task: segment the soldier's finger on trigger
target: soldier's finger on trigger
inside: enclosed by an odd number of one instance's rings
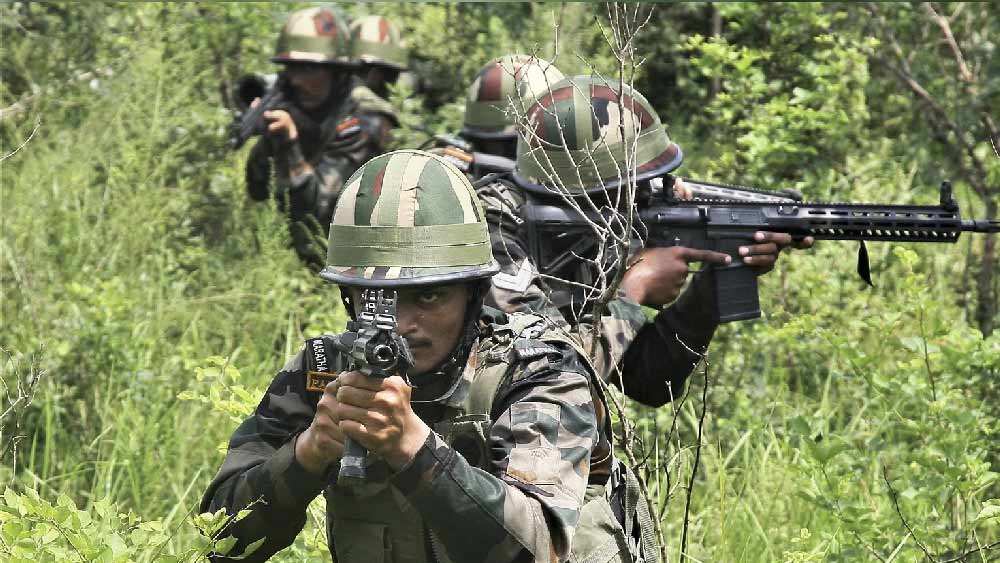
[[[687,263],[696,262],[705,262],[718,265],[723,265],[728,263],[732,260],[728,254],[706,250],[687,248],[682,257]]]

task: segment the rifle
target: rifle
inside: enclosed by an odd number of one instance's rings
[[[684,179],[699,198],[681,201],[659,185],[638,197],[633,215],[633,236],[649,247],[681,246],[727,253],[734,258],[727,266],[713,266],[718,322],[729,322],[760,317],[757,274],[739,260],[738,247],[753,243],[754,232],[763,231],[787,233],[798,239],[810,236],[818,240],[861,240],[858,261],[858,274],[871,286],[871,280],[865,241],[956,242],[962,232],[1000,233],[1000,221],[962,220],[949,182],[941,183],[939,205],[909,205],[803,202],[791,192],[776,192]],[[611,208],[583,213],[564,204],[552,205],[529,198],[524,210],[529,252],[540,273],[564,279],[582,263],[580,257],[593,256],[600,242],[595,240],[589,223],[607,224],[622,223]],[[710,198],[712,192],[726,199]]]
[[[366,289],[362,292],[361,309],[356,318],[347,323],[346,331],[333,341],[334,350],[341,355],[341,366],[345,366],[346,371],[358,371],[370,377],[383,378],[399,375],[405,379],[414,360],[404,339],[396,331],[396,294],[394,290]],[[310,340],[310,365],[317,368],[307,370],[307,390],[322,393],[328,383],[334,380],[335,375],[325,370],[332,364],[327,360],[323,338]],[[368,453],[361,444],[347,436],[340,466],[339,478],[366,479],[366,462]]]
[[[509,158],[494,154],[475,151],[472,143],[458,135],[439,134],[433,136],[421,145],[421,149],[432,145],[436,148],[444,149],[441,156],[464,173],[473,175],[478,180],[490,174],[509,174],[515,169],[515,161]]]
[[[235,88],[233,97],[239,109],[234,116],[233,122],[230,128],[229,147],[234,151],[240,149],[250,137],[265,133],[267,125],[263,117],[264,112],[277,108],[285,101],[285,91],[286,81],[283,75],[260,75],[250,74],[239,79]],[[255,98],[260,98],[260,103],[254,107],[250,105]]]

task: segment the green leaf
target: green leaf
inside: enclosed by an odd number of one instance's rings
[[[810,435],[810,426],[808,422],[802,415],[795,417],[788,421],[787,426],[793,433],[801,435]]]
[[[237,538],[233,536],[229,536],[225,538],[216,542],[214,550],[222,554],[227,554],[235,545],[237,541]]]
[[[973,521],[978,522],[994,518],[1000,519],[1000,499],[992,499],[985,502],[983,507]]]

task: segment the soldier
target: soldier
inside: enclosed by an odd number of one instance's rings
[[[350,34],[340,17],[327,7],[303,9],[292,14],[280,33],[275,56],[270,60],[284,66],[276,86],[287,90],[286,102],[263,114],[269,122],[266,135],[254,145],[247,162],[246,175],[248,194],[254,200],[263,201],[272,195],[269,187],[273,166],[276,186],[273,195],[290,217],[290,231],[293,244],[300,258],[317,269],[322,266],[325,231],[344,180],[365,161],[382,152],[391,124],[365,101],[369,98],[351,73],[358,65],[352,60]]]
[[[401,73],[408,70],[409,53],[401,38],[398,28],[382,16],[372,15],[353,20],[350,27],[354,47],[355,57],[361,64],[361,75],[364,79],[366,86],[375,94],[384,99],[389,98],[389,86],[395,84]]]
[[[510,54],[493,60],[481,69],[468,89],[462,128],[458,137],[440,137],[441,145],[434,152],[444,157],[461,169],[474,181],[492,173],[508,173],[513,170],[517,141],[516,115],[523,115],[535,97],[541,94],[565,76],[550,62],[532,55]]]
[[[505,314],[482,306],[490,278],[497,270],[482,209],[468,179],[444,160],[425,152],[408,150],[386,154],[369,161],[348,180],[331,225],[328,264],[320,276],[338,285],[347,310],[356,316],[362,289],[382,288],[397,291],[396,327],[413,352],[408,381],[398,376],[378,379],[347,370],[339,357],[328,371],[341,373],[318,392],[307,390],[307,374],[320,368],[302,351],[279,372],[253,414],[234,433],[223,465],[203,498],[202,511],[226,508],[231,515],[249,506],[250,514],[225,530],[237,538],[234,557],[255,541],[263,542],[246,561],[262,561],[292,542],[305,522],[307,504],[322,491],[325,496],[331,555],[340,563],[451,561],[565,561],[573,551],[574,561],[615,548],[615,521],[601,485],[590,483],[591,466],[607,462],[606,426],[596,419],[592,370],[579,354],[579,345],[534,315]],[[346,435],[370,451],[367,480],[359,484],[336,479]]]
[[[401,40],[399,30],[390,22],[382,16],[367,16],[352,22],[350,26],[354,57],[360,68],[361,83],[357,84],[351,92],[352,99],[359,105],[361,125],[369,138],[378,140],[378,146],[382,148],[387,147],[391,140],[391,130],[399,125],[399,117],[393,105],[388,101],[390,85],[395,83],[401,73],[408,69],[408,51]]]
[[[680,147],[670,141],[656,112],[640,93],[625,86],[625,116],[619,114],[617,83],[587,76],[562,80],[527,110],[528,129],[518,139],[516,165],[510,181],[498,180],[479,189],[490,226],[495,256],[501,264],[501,272],[495,276],[487,303],[509,312],[532,310],[574,325],[596,321],[568,304],[585,301],[572,285],[555,285],[551,289],[541,280],[529,257],[522,208],[528,197],[561,204],[563,197],[579,197],[586,193],[601,206],[619,185],[627,165],[624,146],[635,147],[636,179],[640,192],[651,190],[651,182],[674,171],[684,158]],[[629,259],[631,266],[624,274],[618,297],[611,302],[601,320],[603,335],[594,358],[600,376],[623,389],[630,398],[651,406],[660,406],[679,396],[686,380],[710,342],[717,326],[712,270],[706,267],[694,275],[686,291],[680,293],[688,278],[690,262],[724,266],[732,260],[727,254],[682,247],[641,249]],[[790,235],[764,232],[743,249],[742,260],[761,274],[771,271],[782,247],[811,247],[812,238],[793,243]],[[561,273],[569,282],[590,283],[589,272],[579,269]],[[651,322],[647,320],[641,305],[662,309]],[[687,188],[676,184],[674,193],[681,193]],[[625,139],[619,138],[623,120]],[[586,154],[598,155],[592,160],[582,157]]]

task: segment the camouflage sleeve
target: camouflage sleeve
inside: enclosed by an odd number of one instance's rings
[[[271,179],[271,157],[270,144],[267,139],[262,137],[256,142],[248,156],[245,172],[247,191],[250,198],[256,201],[264,201],[268,199],[270,191],[269,186]]]
[[[491,562],[526,561],[551,562],[567,560],[588,480],[590,455],[597,439],[597,424],[588,384],[587,372],[571,349],[538,341],[524,341],[538,344],[521,356],[510,381],[497,392],[488,439],[492,459],[489,472],[474,467],[433,432],[412,462],[392,479],[396,486],[418,510],[444,546],[451,560]]]
[[[214,511],[224,507],[230,516],[248,507],[251,511],[249,516],[232,524],[223,532],[224,536],[235,536],[238,541],[230,553],[235,556],[242,553],[247,546],[263,537],[267,539],[246,561],[264,561],[278,551],[291,544],[305,523],[307,506],[324,487],[324,480],[311,474],[299,464],[294,455],[295,439],[312,421],[316,408],[306,395],[301,368],[301,354],[288,363],[272,382],[264,397],[252,415],[239,426],[231,438],[224,462],[202,499],[201,512]],[[226,557],[212,556],[212,561],[227,561]]]
[[[345,180],[355,169],[350,160],[343,155],[335,140],[325,143],[323,148],[311,162],[305,156],[301,144],[296,141],[288,144],[285,156],[287,160],[289,209],[293,218],[300,218],[308,214],[322,218],[319,208],[328,206],[331,211]]]
[[[300,217],[308,213],[314,215],[323,223],[328,223],[345,182],[360,166],[372,158],[383,153],[391,135],[392,123],[381,115],[364,113],[359,113],[355,116],[349,116],[337,123],[334,130],[325,133],[322,150],[311,161],[305,158],[301,145],[293,142],[287,152],[290,190],[290,208],[294,217]]]

